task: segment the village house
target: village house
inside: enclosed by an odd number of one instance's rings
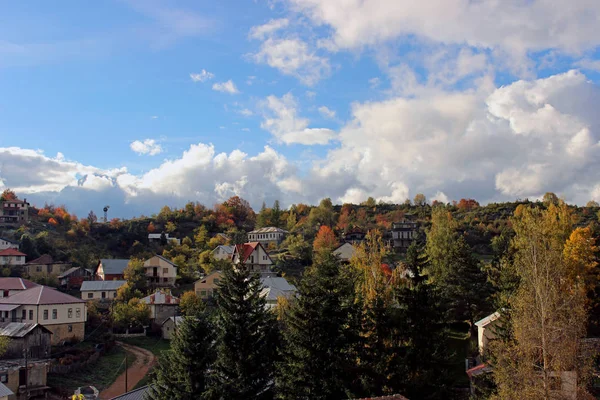
[[[71,288],[78,288],[82,286],[83,281],[87,280],[92,279],[93,275],[92,271],[90,270],[79,267],[72,267],[58,276],[59,283],[62,287]]]
[[[333,254],[337,256],[339,260],[345,263],[348,263],[353,256],[354,256],[356,252],[356,248],[351,243],[347,242],[341,245],[335,249],[333,250]]]
[[[38,258],[24,264],[23,269],[29,276],[44,275],[53,275],[57,276],[65,272],[71,267],[71,263],[65,262],[55,262],[51,256],[46,254]]]
[[[261,243],[257,242],[251,242],[243,244],[236,245],[232,257],[233,264],[238,268],[243,268],[248,270],[251,272],[255,272],[263,274],[267,274],[271,273],[271,267],[273,263],[269,255]]]
[[[0,237],[0,250],[11,249],[19,250],[19,243],[15,241],[10,240],[5,238]]]
[[[16,199],[10,200],[0,201],[0,224],[21,225],[27,223],[29,220],[29,203],[26,202],[26,199],[23,200]]]
[[[247,234],[249,242],[260,242],[261,244],[266,246],[270,244],[279,245],[285,238],[285,237],[289,232],[280,228],[272,227],[265,227],[250,232]]]
[[[124,271],[127,267],[129,263],[130,259],[101,259],[98,264],[95,271],[95,275],[96,279],[105,281],[116,280],[124,280]]]
[[[149,243],[158,242],[158,244],[161,240],[162,233],[149,233],[148,235],[148,239]],[[182,244],[181,243],[181,240],[176,238],[170,237],[168,233],[165,233],[165,238],[167,242],[171,242],[171,241],[178,245]]]
[[[0,400],[9,400],[10,396],[12,396],[15,394],[9,388],[2,383],[0,383]]]
[[[265,277],[261,279],[262,288],[260,295],[266,299],[266,308],[270,309],[276,306],[279,298],[291,298],[297,291],[296,287],[288,283],[286,279],[282,277]]]
[[[225,245],[218,245],[212,252],[212,257],[216,260],[231,260],[235,246]]]
[[[153,293],[141,299],[141,301],[147,304],[151,312],[150,318],[155,321],[163,321],[168,318],[176,315],[179,303],[179,299],[167,291],[158,289]]]
[[[175,317],[171,316],[165,320],[162,324],[161,328],[162,334],[163,339],[171,340],[177,329],[177,327],[183,323],[183,316],[177,316]]]
[[[2,336],[10,338],[7,349],[1,358],[8,359],[20,358],[24,357],[24,350],[28,351],[28,357],[34,358],[49,358],[51,353],[51,340],[52,332],[40,324],[34,323],[8,322],[0,322],[0,336]]]
[[[96,300],[102,302],[112,301],[116,298],[118,289],[125,285],[128,282],[125,280],[113,280],[109,281],[83,281],[80,290],[82,300],[88,301],[91,300]]]
[[[342,240],[347,243],[354,244],[360,244],[364,239],[366,235],[365,232],[357,228],[355,228],[345,232],[342,236]]]
[[[197,296],[204,300],[209,299],[213,297],[217,287],[217,283],[221,280],[221,271],[215,271],[194,283],[194,289]]]
[[[47,384],[47,372],[51,361],[47,359],[28,359],[27,363],[23,357],[19,359],[5,360],[0,361],[0,382],[8,388],[12,394],[8,394],[7,400],[24,400],[39,397],[45,397],[45,393],[51,388]]]
[[[74,337],[80,340],[84,338],[84,326],[87,319],[87,311],[85,301],[74,297],[49,287],[40,285],[14,294],[8,297],[0,298],[0,310],[2,314],[1,322],[21,322],[41,324],[53,333],[52,343],[56,344]]]
[[[17,266],[19,267],[25,264],[26,254],[12,248],[10,248],[0,251],[0,266],[8,266],[12,267]]]
[[[501,316],[499,312],[496,312],[474,323],[478,329],[478,346],[480,355],[483,356],[489,342],[497,337],[496,332],[497,328],[500,326],[500,322],[499,318]]]
[[[2,277],[0,280],[0,298],[7,297],[19,292],[39,285],[33,282],[26,279],[15,277]]]
[[[157,287],[174,287],[177,279],[177,267],[174,263],[162,256],[157,255],[144,262],[144,269],[150,285]]]
[[[392,223],[391,236],[392,234],[392,246],[396,252],[402,252],[406,251],[414,239],[416,239],[418,226],[417,222],[406,220],[400,222],[396,222]]]

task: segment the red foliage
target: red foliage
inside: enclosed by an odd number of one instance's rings
[[[460,209],[463,210],[471,210],[475,208],[479,207],[479,204],[476,200],[472,199],[461,199],[456,206]]]
[[[58,225],[58,221],[54,218],[50,218],[48,221],[48,223],[49,223],[54,226],[57,226]]]
[[[148,225],[147,230],[150,234],[151,233],[155,232],[155,227],[153,223],[154,222],[150,222]]]
[[[314,251],[331,250],[335,249],[338,245],[338,242],[333,231],[332,232],[331,228],[325,225],[322,225],[319,230],[314,241],[313,246]]]

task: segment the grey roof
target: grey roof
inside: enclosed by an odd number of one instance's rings
[[[19,244],[19,242],[9,239],[2,237],[0,237],[0,240],[3,240],[10,243],[15,244]]]
[[[273,233],[285,233],[285,234],[289,233],[289,232],[280,228],[274,227],[265,227],[254,230],[248,233],[252,234]]]
[[[475,323],[476,326],[480,327],[484,327],[491,323],[492,322],[498,319],[502,315],[498,312],[496,312],[476,322]]]
[[[0,397],[11,396],[15,394],[6,386],[2,383],[0,383]]]
[[[111,399],[109,400],[145,400],[146,398],[146,394],[149,394],[151,387],[152,386],[148,385],[131,391],[118,396]]]
[[[57,277],[60,279],[68,276],[80,269],[80,268],[84,270],[85,271],[90,272],[89,270],[81,268],[82,267],[72,267]]]
[[[122,274],[127,267],[129,263],[130,259],[101,259],[100,262],[103,267],[104,274]]]
[[[0,304],[33,305],[65,304],[78,303],[86,303],[82,300],[74,297],[47,286],[35,286],[35,287],[25,290],[20,291],[8,297],[0,298]]]
[[[2,322],[0,325],[0,336],[5,336],[15,338],[20,338],[24,337],[38,326],[48,333],[52,334],[53,333],[41,325],[32,323],[6,322]]]
[[[128,282],[125,280],[113,280],[111,281],[83,281],[80,290],[81,292],[86,291],[100,291],[102,290],[107,291],[116,290]]]
[[[216,247],[213,250],[213,252],[220,248],[221,249],[225,251],[226,253],[233,254],[235,247],[236,246],[230,245],[220,245]]]
[[[167,321],[171,320],[172,321],[177,325],[178,325],[184,322],[184,317],[182,316],[178,316],[174,317],[170,317],[166,319],[165,320],[161,325],[164,325]]]

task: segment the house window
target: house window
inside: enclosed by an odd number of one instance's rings
[[[72,325],[68,325],[68,332],[72,332],[73,328],[72,330]]]
[[[164,283],[168,282],[169,279],[167,278],[163,278],[163,282],[166,282]]]
[[[29,310],[29,320],[33,320],[33,310]]]
[[[72,318],[73,313],[73,309],[71,308],[69,308],[68,311],[68,317],[69,319]]]
[[[57,319],[57,309],[53,309],[52,312],[52,319]]]
[[[200,290],[200,296],[202,297],[206,297],[206,290],[202,290],[201,292]]]
[[[44,320],[48,320],[48,310],[44,310],[43,314],[43,318]]]
[[[39,265],[37,266],[36,267],[36,272],[40,272],[42,271],[42,267],[43,266]]]
[[[26,311],[24,308],[22,311],[22,320],[25,320],[26,318]]]
[[[167,268],[163,268],[163,274],[168,274],[169,273],[169,269]]]
[[[104,299],[106,298],[106,292],[102,292],[101,294],[101,298]]]
[[[87,294],[88,298],[88,299],[92,299],[93,297],[93,293],[89,293]]]
[[[7,383],[8,381],[8,374],[6,373],[2,373],[4,374],[0,374],[0,382],[3,383]]]
[[[117,296],[117,292],[113,292],[113,298],[116,298]]]
[[[81,316],[81,309],[77,308],[76,311],[76,318],[80,318]]]

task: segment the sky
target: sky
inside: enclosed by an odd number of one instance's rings
[[[386,202],[401,203],[419,193],[443,202],[472,197],[482,203],[529,198],[535,199],[550,191],[574,204],[600,199],[600,2],[596,0],[425,0],[250,0],[191,1],[123,0],[39,2],[2,2],[0,16],[0,189],[11,188],[32,204],[62,204],[81,217],[110,205],[110,216],[125,218],[156,213],[164,205],[179,207],[192,200],[211,206],[237,194],[248,200],[255,209],[279,199],[283,206],[299,203],[315,204],[327,196],[335,203],[359,203],[370,197]]]

